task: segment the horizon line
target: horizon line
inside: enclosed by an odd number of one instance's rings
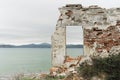
[[[17,46],[24,45],[35,44],[35,45],[40,44],[46,43],[51,45],[51,43],[49,42],[41,42],[39,43],[27,43],[19,44],[15,44],[11,43],[13,44],[9,43],[0,43],[0,45],[12,45]],[[67,43],[69,44],[65,44],[68,45],[84,45],[81,43]]]

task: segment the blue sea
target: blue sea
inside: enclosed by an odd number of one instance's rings
[[[43,72],[47,72],[51,66],[51,49],[49,48],[0,48],[0,74],[6,74],[17,73],[21,72],[26,73],[30,73]],[[81,48],[68,48],[67,51],[67,55],[69,55],[73,57],[76,57],[82,54],[83,54],[83,49]]]

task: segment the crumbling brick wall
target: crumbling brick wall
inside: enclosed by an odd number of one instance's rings
[[[83,5],[77,4],[75,5],[68,5],[64,6],[61,8],[59,8],[60,12],[60,15],[56,25],[56,28],[54,33],[52,36],[52,65],[55,66],[59,66],[63,64],[65,58],[64,58],[66,54],[66,26],[82,26],[84,34],[84,55],[90,56],[94,56],[96,57],[98,56],[103,57],[108,56],[113,51],[114,47],[117,47],[117,49],[120,49],[120,8],[113,8],[107,9],[96,6],[97,5],[86,7],[81,6]]]
[[[119,24],[117,24],[113,26],[110,26],[106,29],[99,29],[98,27],[94,28],[94,27],[91,29],[84,29],[84,45],[90,48],[91,50],[92,48],[92,52],[88,52],[88,56],[90,53],[90,55],[95,56],[99,56],[104,57],[109,55],[110,53],[111,48],[114,46],[119,46],[120,44],[120,31],[118,27],[119,26],[115,26]]]

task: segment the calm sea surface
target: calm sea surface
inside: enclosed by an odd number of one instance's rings
[[[22,72],[26,73],[31,72],[42,72],[40,71],[44,72],[48,71],[51,66],[51,49],[49,48],[0,48],[0,74],[4,74],[17,73]],[[82,48],[78,49],[80,48],[71,48],[67,49],[67,54],[72,56],[75,57],[82,54],[83,50]]]

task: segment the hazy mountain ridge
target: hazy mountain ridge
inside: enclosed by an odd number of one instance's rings
[[[40,44],[32,44],[22,45],[16,46],[17,45],[12,45],[6,44],[8,45],[4,44],[5,45],[0,45],[0,48],[51,48],[51,44],[47,43],[42,43]],[[76,44],[69,44],[68,43],[67,48],[83,48],[83,45],[78,44],[74,45]]]

